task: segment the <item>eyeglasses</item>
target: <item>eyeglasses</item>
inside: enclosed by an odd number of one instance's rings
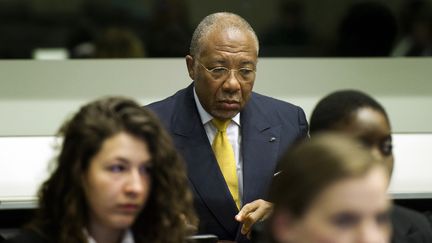
[[[242,82],[251,82],[254,80],[256,71],[255,69],[247,68],[243,68],[235,69],[233,68],[229,69],[225,67],[221,66],[209,69],[200,62],[197,59],[197,61],[207,72],[211,74],[211,75],[214,79],[219,81],[222,80],[226,80],[230,75],[232,70],[235,74],[236,74],[237,79]]]

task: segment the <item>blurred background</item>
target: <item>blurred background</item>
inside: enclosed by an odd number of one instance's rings
[[[0,59],[61,59],[84,58],[130,58],[153,57],[184,57],[188,52],[188,46],[194,28],[204,16],[217,11],[230,11],[240,15],[250,22],[260,38],[260,55],[264,57],[363,57],[432,56],[432,0],[335,0],[327,1],[305,0],[229,0],[211,1],[189,0],[69,0],[65,1],[53,0],[0,0]]]

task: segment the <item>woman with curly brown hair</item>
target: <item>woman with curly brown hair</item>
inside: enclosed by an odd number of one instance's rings
[[[69,243],[85,242],[110,243],[153,242],[157,243],[184,242],[188,223],[195,224],[196,220],[192,204],[192,196],[188,189],[186,174],[181,161],[168,135],[153,114],[133,101],[125,98],[112,97],[100,99],[83,106],[77,114],[61,128],[59,134],[63,140],[61,150],[56,163],[56,168],[48,180],[42,184],[39,193],[39,208],[33,221],[20,235],[6,242],[42,242]]]

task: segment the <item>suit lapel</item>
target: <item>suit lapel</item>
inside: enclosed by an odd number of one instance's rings
[[[243,202],[248,203],[259,198],[261,199],[265,199],[267,195],[267,189],[273,176],[279,150],[279,142],[281,127],[279,124],[272,124],[267,115],[261,110],[257,99],[252,96],[247,105],[241,113],[242,154],[243,158]]]
[[[174,137],[177,147],[181,150],[187,164],[188,176],[193,186],[199,194],[194,197],[199,197],[206,205],[224,228],[233,234],[236,232],[238,225],[234,220],[237,210],[235,203],[230,194],[219,168],[197,110],[193,96],[193,85],[186,88],[186,92],[179,101],[176,108],[176,113],[172,122]]]

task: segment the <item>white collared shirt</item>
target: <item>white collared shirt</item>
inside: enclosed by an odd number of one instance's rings
[[[236,169],[238,180],[239,192],[239,196],[241,205],[242,205],[243,187],[242,158],[240,149],[241,147],[240,119],[240,112],[233,117],[228,125],[227,130],[227,135],[230,142],[233,148],[236,165]],[[211,121],[213,118],[202,106],[196,93],[195,88],[194,89],[194,98],[200,117],[208,138],[210,145],[212,144],[215,136],[217,132],[217,128],[213,125]]]
[[[120,243],[135,243],[133,236],[133,235],[130,229],[128,229],[123,236],[122,241],[121,239]],[[96,240],[89,235],[87,230],[84,230],[85,235],[86,235],[88,240],[86,241],[89,243],[97,243]]]

